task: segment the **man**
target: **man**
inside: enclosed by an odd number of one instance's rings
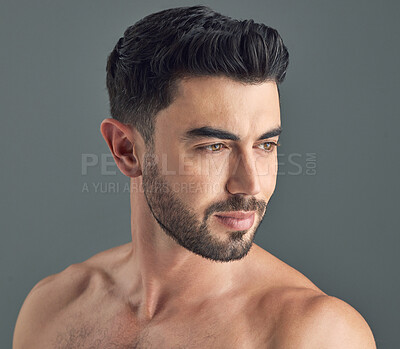
[[[255,233],[265,214],[276,184],[278,142],[281,131],[278,84],[284,80],[288,63],[288,52],[276,30],[249,20],[237,21],[201,6],[166,10],[150,15],[128,28],[108,58],[107,81],[112,117],[101,122],[101,131],[119,168],[130,180],[132,242],[100,253],[55,275],[45,278],[32,289],[20,311],[14,334],[14,348],[294,348],[375,348],[372,333],[361,315],[348,304],[323,292],[304,276],[253,243]]]

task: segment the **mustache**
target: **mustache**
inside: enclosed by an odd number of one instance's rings
[[[215,203],[208,208],[205,213],[205,220],[212,214],[217,212],[232,211],[257,211],[262,216],[268,204],[263,200],[258,200],[252,196],[250,199],[246,199],[241,195],[235,195],[237,196],[232,196],[225,201]]]

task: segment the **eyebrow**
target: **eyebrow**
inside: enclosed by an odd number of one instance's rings
[[[198,128],[194,128],[187,131],[180,137],[183,142],[186,142],[201,138],[215,138],[227,140],[240,141],[240,137],[228,131],[221,129],[206,126]],[[280,127],[275,128],[264,133],[257,138],[257,141],[269,138],[280,135],[282,131],[281,125]]]

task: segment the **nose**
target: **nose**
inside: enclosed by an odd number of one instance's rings
[[[242,153],[232,161],[232,166],[230,170],[230,175],[226,184],[226,188],[231,194],[256,195],[261,191],[260,184],[259,176],[257,172],[255,159],[252,155]]]

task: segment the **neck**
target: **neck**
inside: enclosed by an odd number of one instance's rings
[[[234,289],[239,271],[243,269],[244,264],[249,256],[241,260],[230,262],[217,262],[202,257],[182,247],[164,232],[155,220],[150,211],[144,196],[140,190],[132,191],[137,185],[131,180],[131,214],[132,248],[129,255],[130,273],[133,277],[129,289],[130,298],[139,308],[139,316],[144,319],[151,319],[170,306],[186,304],[189,306],[197,304],[207,299],[220,297]]]

